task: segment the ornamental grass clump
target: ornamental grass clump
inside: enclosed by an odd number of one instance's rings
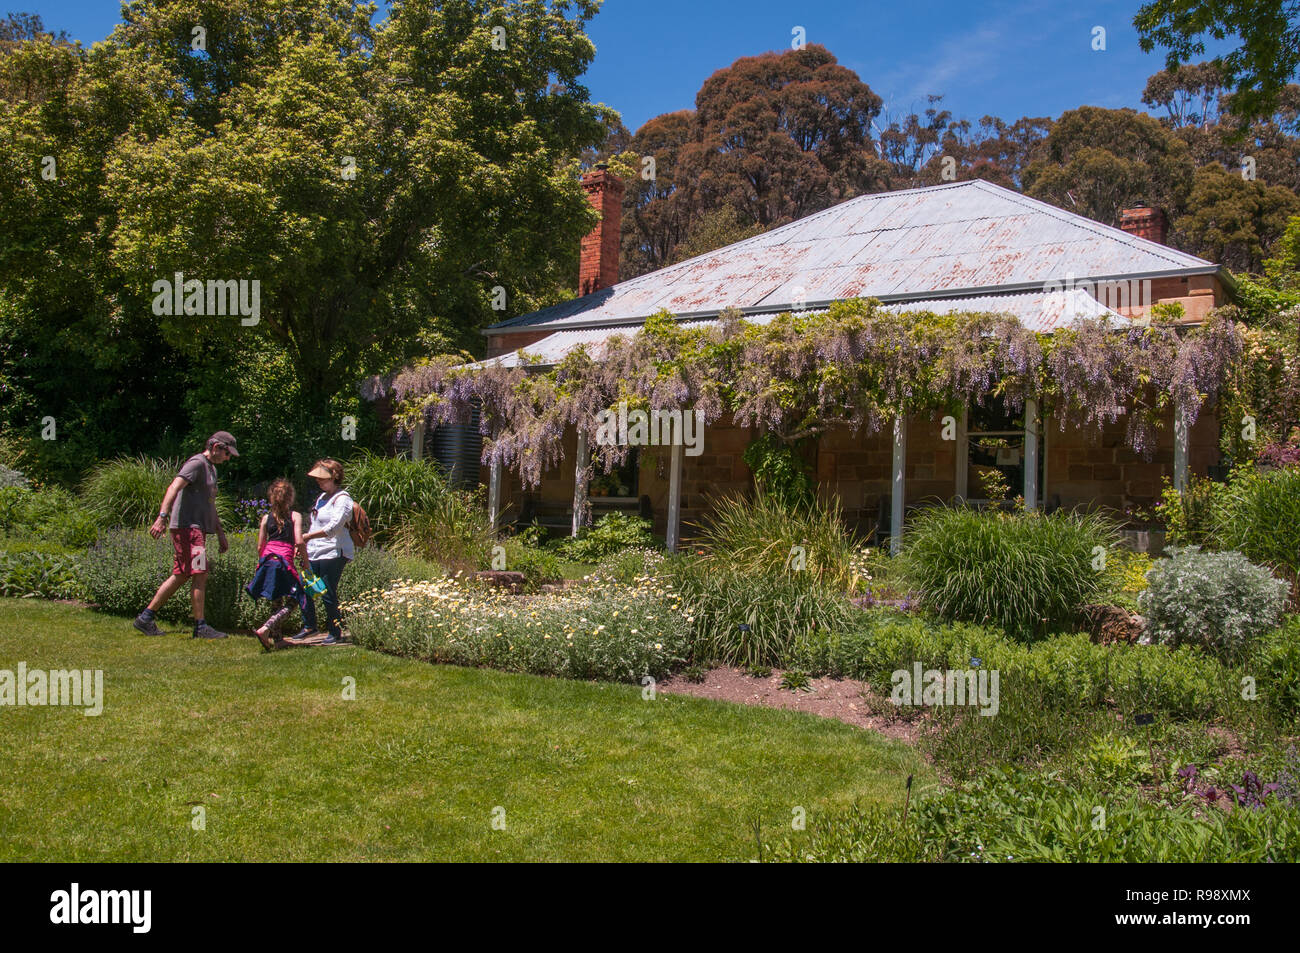
[[[646,676],[661,678],[685,662],[690,620],[677,593],[664,582],[646,578],[632,585],[601,583],[521,599],[498,589],[475,587],[458,576],[425,582],[399,582],[385,589],[371,589],[345,606],[351,633],[358,645],[428,661],[578,679],[594,679],[638,683]]]
[[[842,592],[827,586],[808,573],[780,571],[761,573],[749,568],[729,566],[698,557],[682,556],[667,561],[669,576],[681,594],[692,628],[692,659],[698,663],[719,662],[732,665],[785,667],[809,653],[809,645],[819,636],[846,627],[857,612]]]
[[[1169,549],[1170,559],[1160,560],[1148,574],[1149,587],[1138,599],[1153,640],[1164,644],[1197,646],[1228,662],[1243,659],[1254,641],[1278,624],[1286,601],[1289,585],[1237,552],[1205,553],[1195,546]]]
[[[849,591],[858,569],[855,545],[846,532],[838,500],[826,503],[814,500],[795,503],[759,489],[752,497],[734,496],[723,498],[714,505],[707,524],[702,525],[694,543],[703,550],[705,563],[722,571],[760,576],[789,575],[805,582],[814,582],[839,591]]]
[[[1096,599],[1106,589],[1105,558],[1118,542],[1118,532],[1113,522],[1101,514],[1058,511],[1047,515],[1035,512],[1009,514],[946,506],[923,510],[907,528],[899,575],[920,595],[922,605],[948,620],[996,625],[1015,638],[1032,640],[1076,626],[1078,608]]]

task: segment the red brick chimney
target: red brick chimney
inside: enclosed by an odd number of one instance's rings
[[[621,240],[621,203],[625,185],[618,177],[610,173],[604,163],[598,163],[595,169],[582,175],[582,185],[589,201],[601,216],[601,220],[593,230],[582,239],[579,278],[579,296],[586,295],[617,283]]]
[[[1161,244],[1165,243],[1167,224],[1166,216],[1161,209],[1141,205],[1121,210],[1120,228],[1129,233]]]

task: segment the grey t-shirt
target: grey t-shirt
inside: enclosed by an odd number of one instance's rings
[[[206,534],[216,533],[217,521],[215,502],[217,487],[216,469],[203,453],[199,453],[189,458],[177,473],[189,483],[180,490],[172,507],[170,525],[172,529],[196,526]]]

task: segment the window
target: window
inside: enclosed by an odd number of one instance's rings
[[[623,465],[612,470],[608,473],[593,472],[590,484],[589,496],[596,497],[638,498],[638,481],[640,465],[639,449],[634,447],[629,450],[627,458]]]
[[[967,480],[967,499],[985,501],[998,494],[999,483],[1006,487],[1005,499],[1012,499],[1024,493],[1025,430],[1023,412],[1013,415],[999,398],[991,398],[983,406],[972,405],[968,411],[966,432],[968,473]],[[1041,447],[1038,456],[1038,486],[1043,487],[1043,462],[1046,456]]]

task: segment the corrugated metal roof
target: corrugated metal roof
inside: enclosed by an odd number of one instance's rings
[[[1054,281],[1217,270],[1212,263],[983,181],[976,180],[911,190],[863,195],[774,230],[571,301],[493,325],[498,332],[549,325],[558,328],[628,323],[665,309],[675,315],[710,316],[729,306],[777,311],[790,309],[796,301],[825,302],[860,297],[905,300],[1028,287]]]
[[[1100,303],[1084,290],[1075,288],[1063,291],[932,299],[886,305],[888,309],[901,312],[932,312],[942,314],[962,311],[1003,313],[1012,315],[1028,328],[1041,333],[1047,333],[1065,326],[1077,318],[1108,317],[1117,324],[1128,323],[1129,319]],[[561,329],[522,349],[527,356],[540,359],[537,366],[552,366],[577,347],[586,347],[593,358],[599,359],[606,341],[618,335],[629,336],[638,332],[636,327]],[[525,363],[516,351],[480,362],[477,366],[498,365],[512,367]],[[681,321],[680,327],[690,329],[720,325],[718,320]],[[776,314],[746,316],[745,321],[756,324],[769,324]],[[820,309],[809,314],[826,313]]]

